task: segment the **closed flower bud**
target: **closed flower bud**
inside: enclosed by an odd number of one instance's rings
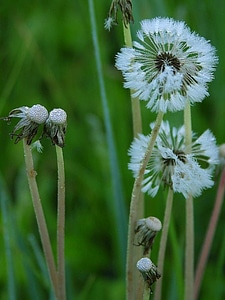
[[[37,133],[39,125],[43,124],[46,120],[48,117],[48,113],[47,109],[43,106],[38,104],[35,105],[34,105],[30,108],[26,106],[14,109],[10,112],[8,117],[4,119],[6,120],[10,120],[15,117],[21,119],[15,127],[12,133],[10,134],[12,138],[16,136],[15,143],[16,143],[22,139],[25,138],[27,139],[27,144],[30,145],[34,137]],[[20,133],[14,133],[19,130],[21,130]]]
[[[150,217],[146,218],[138,220],[135,229],[136,237],[138,246],[143,246],[144,248],[144,255],[148,254],[149,251],[152,246],[154,239],[158,231],[160,231],[162,227],[161,221],[155,217]]]
[[[66,112],[62,109],[58,108],[59,109],[53,109],[49,114],[49,116],[47,120],[46,121],[44,128],[44,134],[49,137],[51,138],[53,144],[55,144],[60,147],[64,147],[65,137],[66,130],[67,124],[67,116]]]
[[[148,289],[149,287],[152,293],[151,287],[154,282],[161,277],[160,273],[158,272],[156,267],[149,258],[145,257],[143,258],[141,258],[137,263],[137,268],[140,272],[142,275],[144,280],[147,285]]]

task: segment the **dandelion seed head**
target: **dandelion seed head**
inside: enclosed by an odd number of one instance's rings
[[[196,34],[191,32],[184,22],[178,21],[168,18],[157,18],[149,20],[143,20],[141,23],[141,28],[137,33],[137,38],[140,40],[133,43],[133,48],[122,48],[116,57],[116,67],[122,71],[125,80],[124,87],[132,90],[134,97],[138,97],[142,100],[147,101],[147,107],[153,111],[157,112],[178,111],[184,109],[188,98],[191,103],[200,102],[208,95],[207,85],[213,78],[213,73],[217,60],[215,53],[215,48],[211,46],[209,42]]]
[[[57,125],[61,125],[66,123],[67,119],[67,115],[65,111],[63,109],[57,108],[59,109],[54,109],[50,112],[48,122],[51,122]]]
[[[141,258],[137,263],[137,269],[142,273],[146,273],[150,271],[153,266],[153,264],[151,260],[149,258],[145,257],[143,258]]]
[[[56,108],[58,109],[53,109],[49,114],[49,116],[45,123],[44,130],[44,135],[51,138],[53,144],[54,144],[60,147],[64,147],[65,141],[65,137],[67,125],[67,116],[66,112],[62,109],[60,108]]]
[[[144,173],[144,178],[142,184],[142,191],[147,193],[153,197],[156,195],[161,185],[168,186],[175,192],[181,193],[186,198],[190,195],[196,197],[200,195],[204,189],[210,188],[213,185],[212,174],[216,166],[219,162],[219,152],[214,135],[207,129],[198,139],[194,133],[193,136],[193,142],[190,147],[186,147],[184,126],[179,127],[181,128],[170,127],[169,122],[163,122],[158,135],[150,158]],[[139,135],[134,141],[131,146],[128,153],[131,157],[128,167],[133,173],[136,178],[139,172],[140,166],[146,152],[150,138],[150,136]],[[153,123],[150,128],[153,128]]]
[[[40,124],[44,123],[47,119],[48,117],[48,113],[47,109],[44,106],[37,104],[33,106],[27,110],[27,115],[30,119],[31,121],[35,123]]]
[[[43,106],[39,104],[36,104],[31,107],[23,106],[12,110],[9,114],[8,119],[15,118],[20,118],[20,120],[15,126],[13,131],[10,135],[13,139],[15,136],[15,144],[24,138],[28,139],[27,140],[27,144],[29,145],[31,144],[33,139],[37,133],[38,131],[38,127],[46,121],[48,117],[48,113],[47,109]],[[16,132],[20,130],[20,131],[21,132],[17,133]]]

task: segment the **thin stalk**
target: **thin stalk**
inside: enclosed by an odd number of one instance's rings
[[[135,97],[132,96],[133,92],[134,91],[130,90],[131,98],[132,117],[133,127],[133,133],[134,137],[137,137],[138,133],[141,133],[142,131],[142,120],[140,106],[140,102],[139,98]],[[123,25],[124,41],[126,46],[128,47],[132,47],[132,39],[130,30],[130,26],[128,23],[125,27],[124,23]]]
[[[223,167],[218,188],[214,206],[213,210],[208,227],[204,242],[202,248],[200,256],[197,267],[195,279],[195,290],[194,299],[197,299],[201,285],[206,265],[211,247],[216,228],[218,222],[219,216],[223,202],[224,198],[225,186],[225,167]]]
[[[58,201],[57,224],[57,250],[58,284],[58,288],[59,296],[60,300],[64,300],[66,299],[65,276],[65,257],[64,253],[65,233],[65,177],[64,164],[63,153],[62,148],[56,145],[57,164],[58,170]]]
[[[157,137],[163,117],[163,113],[159,111],[154,127],[152,131],[150,140],[143,160],[139,171],[138,175],[135,180],[132,192],[130,207],[129,219],[128,230],[128,235],[127,258],[126,277],[127,291],[127,300],[140,299],[136,297],[137,289],[136,275],[138,272],[136,268],[137,257],[136,256],[136,247],[134,243],[135,228],[138,218],[137,214],[139,207],[141,192],[143,177],[145,170],[153,149],[155,141]],[[142,294],[143,296],[143,289]]]
[[[142,120],[140,106],[140,102],[139,98],[135,97],[132,96],[133,92],[134,91],[130,90],[131,104],[132,116],[133,132],[133,136],[137,138],[138,134],[142,132]],[[136,288],[135,290],[136,294],[132,295],[136,298],[134,299],[139,299],[142,297],[143,293],[144,286],[144,282],[141,276],[136,272],[134,275],[134,281],[136,284]],[[125,27],[124,22],[123,24],[124,42],[127,47],[132,47],[132,39],[130,30],[130,26],[128,23]],[[144,197],[143,193],[140,193],[138,206],[136,208],[136,219],[140,219],[144,217]],[[139,261],[141,254],[142,256],[142,251],[141,247],[136,247],[135,254],[134,252],[134,257],[135,261]]]
[[[194,227],[193,206],[193,198],[194,197],[190,196],[186,200],[186,236],[185,257],[185,300],[193,300],[194,298]]]
[[[36,181],[36,177],[37,173],[34,169],[33,158],[32,159],[31,147],[27,143],[26,139],[23,139],[24,154],[28,181],[29,186],[33,204],[35,214],[38,226],[40,236],[45,257],[51,281],[55,295],[57,299],[58,294],[57,291],[57,272],[56,268],[52,249],[48,231],[46,221],[43,210]]]
[[[193,201],[193,197],[190,195],[186,200],[186,233],[185,256],[185,295],[184,299],[187,300],[193,300],[194,298],[194,214]],[[191,113],[191,109],[190,102],[188,102],[185,109],[184,114],[185,136],[186,147],[191,151],[190,146],[192,142],[192,134]]]
[[[160,241],[160,245],[158,258],[157,267],[158,270],[161,275],[161,278],[156,282],[155,295],[154,300],[159,300],[161,299],[162,289],[162,285],[163,273],[165,257],[166,247],[168,235],[169,226],[172,208],[173,200],[173,194],[174,194],[172,189],[169,189],[167,198],[166,202],[166,206],[164,214],[164,218],[163,223],[161,240]]]

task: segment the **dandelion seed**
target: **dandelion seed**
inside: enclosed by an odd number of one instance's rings
[[[147,107],[155,112],[179,111],[184,109],[188,98],[191,103],[200,102],[208,95],[207,89],[207,85],[213,78],[213,73],[217,60],[215,53],[215,48],[211,46],[209,42],[195,33],[191,32],[184,22],[178,21],[168,18],[162,18],[158,17],[151,20],[142,20],[140,29],[137,34],[139,42],[133,42],[133,48],[122,48],[120,53],[116,57],[116,67],[122,71],[125,81],[124,87],[133,90],[133,97],[138,97],[142,100],[147,101]]]
[[[104,28],[109,31],[111,30],[112,26],[116,23],[114,19],[111,17],[107,17],[109,18],[105,19]]]
[[[47,110],[44,106],[37,104],[35,105],[34,105],[30,108],[26,106],[25,106],[18,108],[12,110],[7,118],[4,119],[9,120],[11,120],[11,118],[19,118],[21,119],[15,127],[13,131],[10,135],[12,138],[16,137],[15,142],[15,143],[19,142],[22,138],[27,138],[27,144],[30,145],[34,137],[37,133],[38,129],[39,126],[45,122],[48,117],[48,112]],[[20,133],[14,133],[19,130],[21,130]]]
[[[198,138],[194,140],[191,146],[192,150],[191,154],[189,149],[187,149],[185,143],[185,130],[183,126],[178,129],[174,127],[170,128],[169,122],[163,122],[152,153],[145,171],[143,183],[142,191],[147,193],[153,197],[156,195],[161,185],[168,186],[175,192],[182,193],[186,199],[190,195],[196,197],[200,195],[203,189],[209,188],[213,185],[212,174],[215,167],[219,162],[218,151],[215,138],[211,132],[207,130]],[[131,158],[129,165],[129,169],[132,170],[135,178],[138,174],[141,163],[144,157],[150,137],[140,134],[139,137],[134,140],[129,151]]]
[[[43,147],[40,141],[41,140],[39,140],[35,141],[35,142],[31,144],[31,148],[37,150],[37,152],[42,153],[43,149]]]

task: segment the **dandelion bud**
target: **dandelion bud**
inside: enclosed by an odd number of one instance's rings
[[[139,270],[142,275],[144,280],[147,285],[147,286],[151,291],[151,286],[155,281],[161,277],[160,273],[158,272],[156,267],[149,258],[145,257],[143,258],[141,258],[137,263],[137,269]]]
[[[17,118],[21,118],[21,119],[15,127],[12,133],[10,134],[12,138],[16,136],[15,143],[16,143],[22,139],[25,138],[27,139],[27,144],[30,145],[32,141],[38,130],[39,125],[44,123],[48,117],[48,113],[47,109],[43,106],[38,104],[35,105],[34,105],[30,108],[26,106],[21,107],[15,109],[10,112],[8,117],[4,119],[6,120],[10,120],[15,117]],[[17,134],[15,132],[19,130],[21,129],[21,132]]]
[[[43,124],[46,120],[48,117],[48,112],[46,108],[44,106],[37,104],[38,105],[34,105],[29,109],[28,109],[27,113],[28,119],[29,117],[31,121],[38,124]]]
[[[58,108],[59,109],[53,109],[50,113],[48,118],[46,121],[44,129],[44,134],[51,138],[53,144],[55,144],[59,146],[60,147],[64,147],[64,143],[66,130],[67,124],[67,116],[66,112],[62,109]]]
[[[130,0],[112,0],[112,2],[109,10],[108,17],[105,21],[104,27],[106,28],[104,29],[110,30],[112,26],[113,25],[117,25],[117,16],[118,10],[121,10],[124,26],[125,24],[126,28],[128,24],[134,21],[132,13],[132,1]]]
[[[144,248],[144,255],[146,255],[149,251],[152,246],[154,239],[158,231],[160,231],[162,227],[161,221],[158,218],[154,217],[149,217],[147,218],[146,218],[138,220],[136,225],[135,230],[137,241],[137,245],[139,246],[143,246]]]

